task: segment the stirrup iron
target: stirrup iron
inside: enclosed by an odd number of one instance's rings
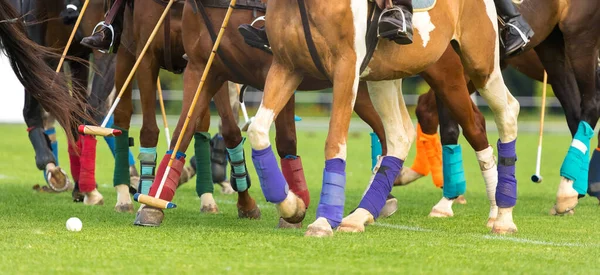
[[[102,53],[112,53],[114,41],[115,39],[115,34],[113,26],[109,24],[106,24],[105,21],[101,21],[95,26],[92,32],[92,35],[96,33],[96,30],[100,27],[104,27],[110,30],[111,34],[111,42],[108,51],[97,49]]]

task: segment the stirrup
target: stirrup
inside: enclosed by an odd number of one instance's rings
[[[250,25],[250,26],[254,27],[254,24],[260,21],[266,21],[264,14],[263,16],[260,16],[258,17],[254,20],[253,21]]]
[[[393,7],[386,9],[381,13],[378,21],[379,23],[386,13],[388,13],[392,11],[399,11],[402,16],[403,26],[401,31],[404,33],[408,32],[407,31],[406,26],[406,19],[404,13],[404,11],[398,6],[393,6]],[[378,25],[377,34],[378,32],[378,37],[380,37],[380,32],[379,27]]]
[[[97,49],[102,53],[111,53],[113,49],[113,45],[115,38],[115,34],[114,29],[111,24],[106,24],[105,21],[101,21],[95,26],[92,32],[92,35],[96,33],[96,30],[100,27],[104,27],[110,30],[111,34],[111,42],[108,51]]]
[[[530,41],[530,40],[524,32],[515,25],[511,23],[506,22],[505,26],[509,26],[517,30],[517,31],[519,35],[522,39],[524,41],[524,45],[520,48],[524,48]]]

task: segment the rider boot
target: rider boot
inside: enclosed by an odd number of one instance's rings
[[[243,24],[238,27],[238,29],[244,40],[248,45],[262,50],[271,53],[271,51],[265,27],[256,28],[251,24]]]
[[[412,16],[413,15],[412,0],[386,0],[386,6],[381,15],[378,26],[378,34],[379,36],[393,41],[398,44],[404,45],[405,44],[411,44],[413,39]]]
[[[501,41],[503,45],[505,57],[513,56],[521,53],[530,40],[529,40],[534,34],[532,29],[515,7],[511,0],[494,0],[498,14],[505,24],[501,34]]]
[[[84,46],[106,52],[116,52],[120,43],[120,38],[122,29],[125,4],[125,0],[111,0],[112,4],[111,8],[107,14],[104,21],[99,23],[100,28],[90,36],[83,38],[80,43]]]

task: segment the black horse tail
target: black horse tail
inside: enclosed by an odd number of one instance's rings
[[[46,64],[45,60],[61,57],[49,49],[41,46],[28,39],[24,24],[18,14],[7,0],[0,0],[0,37],[2,50],[8,57],[12,68],[19,80],[25,88],[25,92],[30,94],[41,104],[44,109],[53,114],[66,131],[67,138],[71,141],[75,140],[74,130],[80,122],[79,118],[92,120],[85,112],[88,103],[76,92],[70,93],[67,79],[64,74],[58,73]]]

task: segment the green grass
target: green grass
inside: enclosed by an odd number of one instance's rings
[[[234,195],[225,195],[215,192],[221,215],[204,215],[199,213],[199,201],[192,182],[182,186],[174,199],[179,208],[166,211],[165,220],[160,228],[141,228],[132,225],[134,214],[116,214],[112,208],[116,199],[111,183],[113,159],[103,141],[98,142],[97,182],[107,204],[102,207],[89,207],[71,202],[69,194],[35,193],[31,188],[33,184],[43,184],[42,173],[35,168],[33,152],[23,125],[0,125],[0,131],[4,133],[0,146],[2,156],[0,175],[0,273],[110,273],[114,274],[179,273],[209,274],[336,273],[426,273],[430,274],[501,273],[509,274],[520,273],[538,274],[553,273],[595,273],[600,255],[600,236],[597,200],[590,198],[581,199],[575,216],[553,217],[547,214],[553,204],[559,177],[559,168],[570,143],[569,135],[545,135],[542,173],[545,179],[542,184],[531,183],[529,177],[534,172],[537,136],[522,134],[518,141],[517,177],[519,181],[519,199],[514,214],[519,233],[506,237],[495,237],[485,226],[488,208],[483,182],[472,149],[461,139],[464,148],[468,204],[454,206],[455,218],[435,219],[426,217],[431,208],[441,197],[441,191],[434,188],[429,178],[393,191],[399,200],[399,211],[392,217],[378,221],[379,225],[369,226],[364,234],[335,234],[334,238],[316,239],[303,237],[306,225],[314,220],[324,161],[324,132],[299,132],[299,148],[312,197],[312,201],[303,230],[278,230],[274,228],[277,222],[276,209],[264,201],[256,175],[252,175],[251,193],[261,206],[262,219],[257,221],[241,220],[237,218]],[[368,133],[351,134],[348,143],[346,214],[356,206],[370,177],[370,146]],[[65,230],[66,219],[74,216],[83,220],[83,231],[76,233]],[[60,162],[68,171],[68,160],[64,136],[60,132]],[[490,133],[490,141],[494,145],[498,134]],[[139,129],[132,129],[132,136],[138,137]],[[411,164],[414,149],[406,162]],[[247,168],[254,171],[250,160]],[[247,157],[250,145],[246,143]]]

